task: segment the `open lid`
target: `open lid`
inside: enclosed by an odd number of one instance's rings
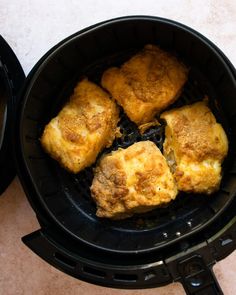
[[[25,76],[22,68],[16,56],[10,47],[0,34],[0,194],[5,190],[12,180],[16,173],[15,167],[15,163],[13,151],[13,130],[16,106],[17,100],[19,96],[18,94],[25,80]]]

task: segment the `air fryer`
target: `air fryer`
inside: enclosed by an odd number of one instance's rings
[[[50,50],[33,68],[27,79],[20,97],[16,115],[17,117],[14,136],[14,146],[18,147],[16,151],[18,174],[30,203],[36,213],[41,229],[23,238],[23,242],[46,261],[65,272],[80,279],[100,285],[121,288],[148,288],[167,284],[173,281],[181,281],[187,294],[223,294],[211,270],[215,262],[225,257],[235,249],[236,219],[236,156],[235,152],[236,118],[236,75],[233,66],[221,51],[202,35],[181,24],[161,18],[141,16],[114,19],[92,26],[69,37]],[[178,55],[190,68],[189,78],[179,99],[174,106],[179,106],[197,101],[208,95],[211,108],[219,122],[223,125],[229,140],[229,152],[223,166],[223,177],[220,190],[212,196],[183,194],[168,206],[142,215],[137,215],[126,220],[118,221],[99,219],[95,214],[96,208],[91,199],[89,188],[93,177],[92,167],[85,169],[76,175],[72,175],[63,169],[42,150],[39,140],[45,125],[60,109],[72,92],[77,81],[84,75],[94,82],[100,83],[101,75],[108,67],[121,64],[146,44],[155,44]],[[153,141],[161,150],[164,138],[163,126],[149,129],[141,136],[136,127],[122,112],[120,126],[124,135],[115,141],[109,151],[128,146],[135,142],[148,139]]]

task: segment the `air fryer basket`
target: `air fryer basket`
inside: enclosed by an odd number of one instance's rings
[[[169,283],[174,280],[182,282],[188,294],[223,294],[210,271],[213,264],[233,251],[236,239],[236,202],[235,198],[236,188],[236,155],[235,151],[236,129],[236,76],[234,68],[222,52],[208,40],[193,30],[175,22],[155,17],[136,16],[115,19],[95,25],[71,36],[50,50],[37,64],[28,76],[18,114],[16,139],[18,168],[19,176],[29,200],[37,215],[41,229],[23,238],[24,242],[37,254],[56,267],[73,276],[101,285],[123,288],[141,288],[158,286]],[[111,65],[118,65],[148,43],[156,44],[175,53],[188,64],[191,69],[188,81],[180,98],[174,105],[178,106],[202,99],[205,94],[209,96],[211,108],[218,120],[225,127],[230,143],[229,154],[224,164],[224,175],[219,192],[210,197],[182,194],[170,206],[122,221],[113,221],[98,219],[95,215],[95,206],[89,194],[89,188],[92,178],[92,169],[88,168],[77,175],[72,175],[63,170],[60,166],[43,152],[39,142],[39,138],[46,123],[55,115],[72,92],[75,84],[81,77],[86,75],[93,81],[99,83],[102,71]],[[163,137],[163,126],[148,130],[142,137],[134,125],[121,113],[121,128],[124,134],[122,138],[115,141],[113,145],[107,152],[120,146],[127,146],[136,141],[151,139],[162,149]]]
[[[235,195],[235,155],[232,147],[235,140],[236,98],[235,77],[218,50],[206,39],[188,28],[170,21],[162,19],[142,17],[115,20],[92,27],[86,31],[73,35],[54,48],[37,64],[29,79],[21,111],[20,126],[20,146],[24,162],[32,183],[37,193],[37,198],[57,225],[76,239],[99,249],[114,252],[135,254],[152,250],[159,249],[195,233],[213,222],[230,203]],[[180,98],[175,105],[180,105],[202,99],[205,94],[209,96],[211,108],[226,130],[230,143],[229,155],[224,165],[224,175],[220,191],[210,197],[205,196],[181,195],[166,208],[158,209],[150,213],[119,222],[100,219],[95,216],[95,205],[91,200],[89,189],[92,179],[92,168],[89,168],[74,176],[66,172],[43,152],[39,142],[39,138],[45,125],[57,112],[72,92],[76,81],[85,75],[93,81],[99,83],[103,71],[110,66],[119,65],[138,50],[148,43],[156,44],[167,50],[173,51],[190,66],[189,79]],[[123,113],[120,125],[124,133],[123,137],[114,142],[112,149],[127,146],[138,140],[152,139],[161,149],[163,141],[163,128],[150,129],[142,137],[134,126]]]
[[[15,116],[15,111],[16,95],[19,91],[25,79],[24,73],[15,55],[12,50],[3,38],[0,35],[0,180],[0,195],[4,191],[11,181],[15,175],[15,162],[13,158],[13,146],[11,141],[13,129],[13,116]]]

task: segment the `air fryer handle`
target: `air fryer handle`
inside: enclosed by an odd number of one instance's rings
[[[181,282],[185,290],[187,295],[224,295],[216,279],[211,266],[210,268],[206,266],[202,258],[198,255],[194,255],[179,263],[179,273],[181,276],[180,282]]]
[[[223,294],[223,293],[218,283],[212,270],[212,268],[216,261],[222,260],[235,250],[236,246],[236,215],[219,231],[205,241],[197,245],[191,247],[187,244],[183,244],[184,250],[176,255],[170,257],[165,260],[165,263],[171,276],[174,281],[179,281],[183,286],[187,294],[205,295],[206,294]]]
[[[206,295],[204,294],[211,295],[223,295],[223,292],[220,287],[215,277],[214,273],[210,270],[211,274],[207,274],[207,277],[205,277],[205,274],[199,275],[197,277],[186,280],[181,282],[184,288],[187,295]]]

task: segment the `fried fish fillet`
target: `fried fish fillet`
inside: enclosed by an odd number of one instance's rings
[[[206,101],[202,101],[176,109],[164,112],[160,117],[166,120],[167,125],[165,131],[164,154],[174,175],[179,190],[187,192],[211,194],[218,189],[221,181],[221,165],[228,152],[228,141],[224,130],[220,124],[216,122],[214,115],[208,107]]]
[[[113,97],[123,108],[129,118],[138,125],[147,123],[153,120],[155,116],[175,101],[176,101],[180,94],[183,86],[187,80],[188,70],[186,66],[179,61],[176,57],[154,45],[146,45],[143,50],[134,56],[119,68],[115,67],[110,68],[104,72],[101,83],[103,87],[109,91]]]
[[[95,170],[95,174],[91,188],[91,194],[97,205],[97,216],[114,219],[123,219],[131,216],[135,213],[141,213],[149,211],[161,205],[169,202],[175,198],[177,194],[177,188],[173,177],[165,159],[156,145],[150,141],[143,141],[134,144],[125,149],[120,149],[104,156]]]
[[[89,166],[94,163],[98,154],[103,148],[111,145],[115,137],[117,129],[117,125],[119,118],[119,114],[118,107],[100,87],[86,79],[85,79],[78,83],[70,100],[63,108],[55,118],[53,118],[45,128],[41,139],[41,143],[46,152],[50,154],[51,157],[55,159],[65,168],[71,172],[76,173]]]

